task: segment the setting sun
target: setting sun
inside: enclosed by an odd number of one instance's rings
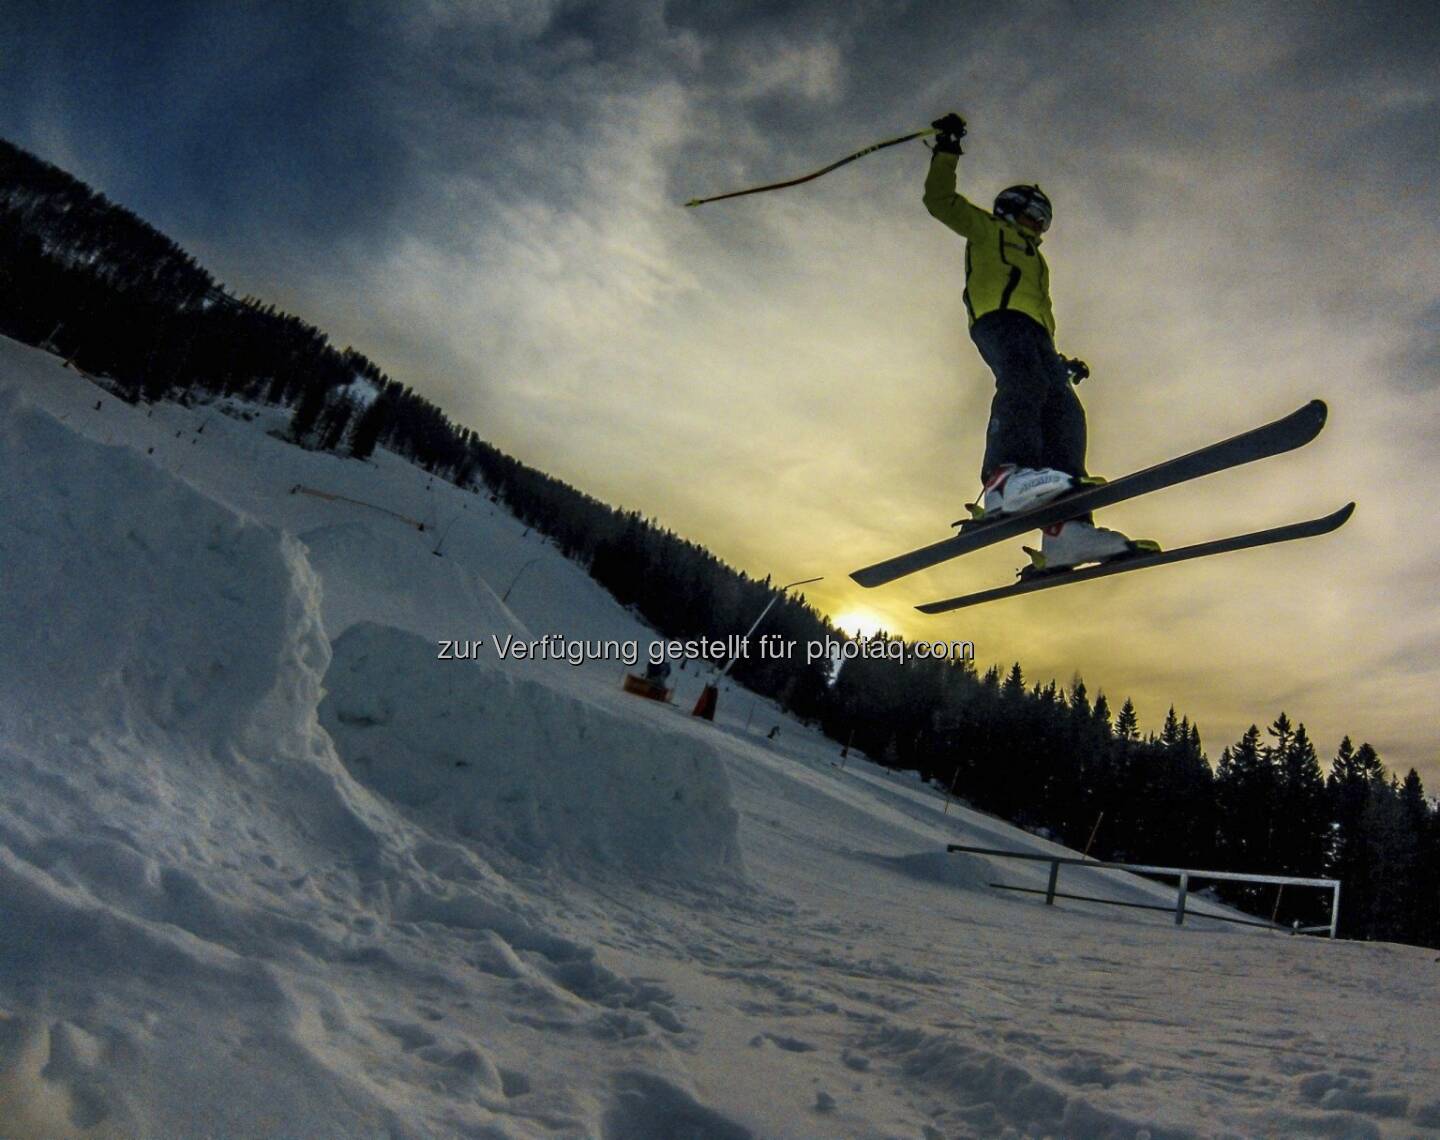
[[[832,619],[835,625],[842,631],[855,638],[872,637],[886,629],[881,619],[869,610],[857,609],[843,612]]]

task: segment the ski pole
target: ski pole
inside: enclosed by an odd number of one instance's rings
[[[937,134],[938,129],[931,127],[869,146],[812,173],[793,179],[704,198],[693,199],[683,204],[688,208],[720,200],[775,190],[806,183],[860,158],[877,151],[909,141]]]

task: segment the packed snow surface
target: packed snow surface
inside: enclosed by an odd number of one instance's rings
[[[1440,1136],[1440,969],[1431,950],[1291,937],[1193,917],[1179,930],[1165,913],[999,892],[990,883],[1043,887],[1045,865],[945,853],[947,842],[1046,853],[1054,847],[852,755],[743,690],[724,688],[717,724],[685,716],[706,678],[689,666],[670,705],[625,695],[621,662],[500,659],[491,637],[650,640],[656,636],[487,497],[442,484],[385,452],[365,463],[304,451],[276,437],[283,413],[240,405],[129,407],[44,353],[0,340],[0,1137],[584,1137],[643,1140],[790,1138]],[[1061,889],[1126,902],[1170,903],[1170,889],[1114,871],[1066,869]],[[480,643],[467,659],[442,660],[446,640]]]

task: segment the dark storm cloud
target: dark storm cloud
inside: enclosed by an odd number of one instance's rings
[[[1055,135],[1070,141],[1108,176],[1106,157],[1127,146],[1164,150],[1243,146],[1247,130],[1276,114],[1276,88],[1300,98],[1332,92],[1373,116],[1352,137],[1321,98],[1310,123],[1279,108],[1286,129],[1313,137],[1315,162],[1412,163],[1419,194],[1440,162],[1434,107],[1405,100],[1404,89],[1434,91],[1437,18],[1421,5],[1033,5],[1016,21],[989,4],[619,3],[236,4],[215,2],[99,3],[0,5],[9,32],[0,79],[6,132],[31,146],[66,149],[140,203],[182,199],[196,224],[212,230],[259,219],[320,241],[387,222],[407,189],[424,184],[428,173],[470,166],[498,182],[514,167],[497,159],[577,144],[605,97],[671,79],[691,85],[698,166],[710,150],[772,166],[788,154],[801,163],[960,105],[993,140],[1021,134],[1042,153]],[[784,80],[785,52],[832,53],[836,78],[829,93]],[[1127,186],[1117,177],[1110,199],[1128,206]]]
[[[337,234],[379,224],[391,213],[407,175],[409,154],[393,133],[390,117],[378,102],[375,78],[385,70],[383,46],[357,16],[321,4],[101,3],[5,4],[0,15],[7,27],[0,82],[4,106],[0,127],[6,135],[69,167],[157,222],[217,242],[273,241],[278,231],[320,249]]]

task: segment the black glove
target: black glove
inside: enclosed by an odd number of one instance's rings
[[[933,148],[938,152],[958,154],[962,153],[961,140],[966,134],[966,124],[962,117],[952,112],[932,122],[932,126],[938,130]]]
[[[1061,358],[1065,365],[1069,379],[1073,384],[1077,385],[1091,374],[1089,367],[1082,359],[1062,357]]]

